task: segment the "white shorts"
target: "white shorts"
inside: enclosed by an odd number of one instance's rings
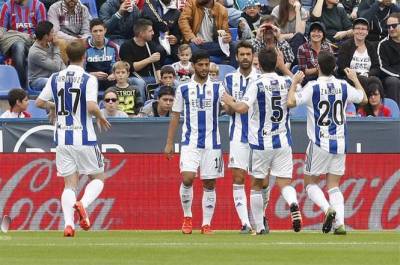
[[[263,150],[250,149],[250,155],[249,174],[258,179],[264,179],[268,174],[270,169],[270,175],[283,178],[292,178],[293,163],[292,154],[292,150],[290,146],[282,148]]]
[[[95,146],[80,146],[67,145],[63,146],[56,146],[56,164],[58,176],[64,177],[69,176],[77,172],[80,174],[91,175],[102,173],[104,172],[104,162],[103,156],[100,151],[97,145]]]
[[[219,149],[201,149],[188,146],[182,146],[180,156],[180,172],[197,172],[200,167],[200,179],[214,179],[219,178],[224,176],[224,162],[222,156],[222,151]]]
[[[310,141],[308,147],[307,147],[305,163],[304,172],[306,175],[313,176],[317,176],[328,173],[341,176],[344,175],[345,169],[345,162],[346,154],[332,154],[324,150],[318,146],[314,143]]]
[[[231,168],[238,168],[242,169],[246,171],[248,170],[249,159],[250,149],[249,144],[235,142],[231,142],[230,145],[229,162],[228,167]]]

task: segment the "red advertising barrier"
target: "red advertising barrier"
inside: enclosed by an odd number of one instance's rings
[[[178,155],[168,162],[162,154],[106,154],[106,172],[108,177],[104,190],[99,199],[94,202],[88,210],[94,229],[180,229],[182,217],[179,195],[180,176],[178,165]],[[6,214],[13,218],[11,229],[33,230],[62,229],[63,225],[60,197],[63,189],[63,179],[56,176],[54,154],[46,153],[28,154],[0,154],[0,216]],[[355,229],[400,229],[400,154],[349,154],[347,158],[346,176],[342,179],[341,186],[345,199],[345,215],[347,227]],[[239,229],[240,223],[234,208],[232,194],[232,183],[230,171],[226,169],[225,178],[217,181],[217,204],[212,226],[216,229]],[[322,213],[307,197],[303,190],[302,176],[304,159],[304,155],[294,155],[294,183],[297,190],[305,228],[320,228],[323,217]],[[277,187],[273,187],[267,212],[271,229],[290,229],[290,220],[288,208]],[[197,179],[195,186],[193,208],[194,227],[201,227],[201,202],[202,192],[201,183]],[[83,175],[78,189],[79,199],[89,178]]]

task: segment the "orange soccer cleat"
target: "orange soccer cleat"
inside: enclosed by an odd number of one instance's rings
[[[64,237],[74,237],[75,231],[72,227],[73,226],[67,225],[64,230]]]
[[[86,231],[89,230],[91,225],[86,211],[81,202],[79,201],[75,203],[74,208],[78,213],[79,217],[79,223],[81,228]]]
[[[182,227],[182,233],[185,234],[192,234],[192,217],[184,217]]]
[[[214,232],[211,228],[210,225],[205,225],[203,226],[202,226],[201,230],[201,234],[210,235],[214,234]]]

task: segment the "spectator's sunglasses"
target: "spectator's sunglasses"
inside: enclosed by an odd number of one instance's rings
[[[117,98],[105,98],[104,101],[108,103],[113,102],[114,104],[117,100]]]
[[[397,28],[397,27],[400,23],[396,23],[392,24],[387,24],[388,29],[392,28],[395,29]]]

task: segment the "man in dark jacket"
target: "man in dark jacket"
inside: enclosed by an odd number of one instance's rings
[[[138,8],[134,3],[136,1],[126,0],[108,0],[100,7],[100,13],[99,17],[104,21],[107,29],[107,33],[106,37],[119,45],[122,45],[122,43],[129,39],[132,39],[134,35],[133,32],[133,26],[139,17],[141,17],[141,14]]]
[[[390,15],[387,21],[387,25],[389,32],[389,36],[381,41],[378,46],[378,52],[380,67],[384,76],[384,88],[386,96],[393,99],[400,105],[400,13],[398,12]]]
[[[142,12],[143,17],[148,19],[152,21],[154,33],[153,40],[159,47],[158,48],[161,53],[161,58],[165,58],[167,55],[166,49],[161,46],[159,38],[165,38],[169,44],[171,48],[169,52],[170,58],[174,61],[178,61],[179,59],[177,56],[178,51],[178,47],[181,39],[181,33],[179,29],[178,20],[180,15],[180,11],[176,8],[176,2],[171,0],[146,0]],[[164,63],[162,59],[161,64]]]
[[[363,0],[360,4],[358,10],[358,17],[362,17],[366,19],[370,22],[370,27],[369,34],[367,39],[370,41],[379,41],[386,37],[388,33],[388,30],[386,25],[386,21],[392,12],[400,12],[400,8],[391,0]]]

